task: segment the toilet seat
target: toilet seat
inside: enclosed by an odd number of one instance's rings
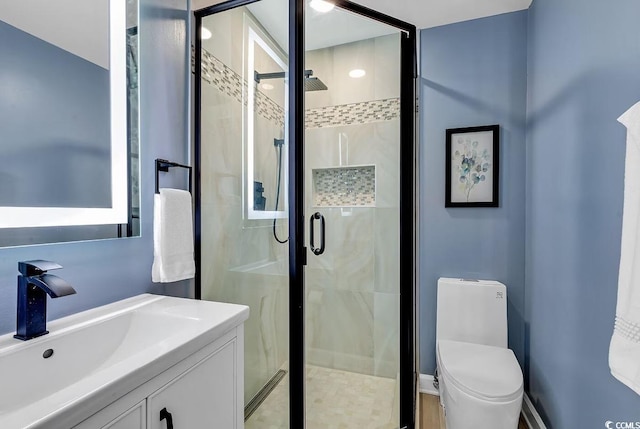
[[[439,340],[438,345],[438,353],[439,369],[449,383],[471,396],[490,402],[506,402],[517,398],[522,395],[523,385],[522,371],[511,349],[449,340]]]

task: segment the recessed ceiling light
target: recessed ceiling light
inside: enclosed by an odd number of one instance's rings
[[[201,27],[201,39],[203,40],[210,39],[212,36],[212,34],[210,30],[209,30],[205,27]]]
[[[275,87],[271,84],[267,83],[261,83],[261,88],[265,90],[273,90],[274,88]]]
[[[365,76],[366,75],[366,71],[362,69],[354,69],[349,72],[349,76],[353,78],[360,78]]]
[[[335,6],[335,5],[327,1],[323,0],[311,0],[310,5],[312,8],[319,12],[324,13],[331,11]]]

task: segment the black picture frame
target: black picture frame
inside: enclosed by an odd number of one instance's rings
[[[446,163],[445,192],[445,207],[499,207],[499,139],[500,129],[499,125],[488,125],[471,127],[446,129]]]

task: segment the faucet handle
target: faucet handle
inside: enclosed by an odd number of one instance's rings
[[[43,260],[33,260],[29,261],[18,262],[18,269],[21,274],[25,276],[34,276],[43,274],[50,270],[53,270],[63,268],[62,266],[54,262]]]

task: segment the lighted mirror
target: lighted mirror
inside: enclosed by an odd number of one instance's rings
[[[246,218],[251,219],[274,219],[287,217],[288,198],[287,194],[288,184],[288,136],[285,125],[286,112],[288,111],[288,94],[286,54],[264,34],[262,30],[249,15],[245,13],[244,28],[246,52],[244,74],[244,78],[247,83],[245,106],[245,150],[244,201]]]
[[[0,154],[0,246],[8,246],[131,236],[139,235],[138,150],[138,53],[137,42],[138,0],[31,0],[27,2],[4,2],[0,7]]]

